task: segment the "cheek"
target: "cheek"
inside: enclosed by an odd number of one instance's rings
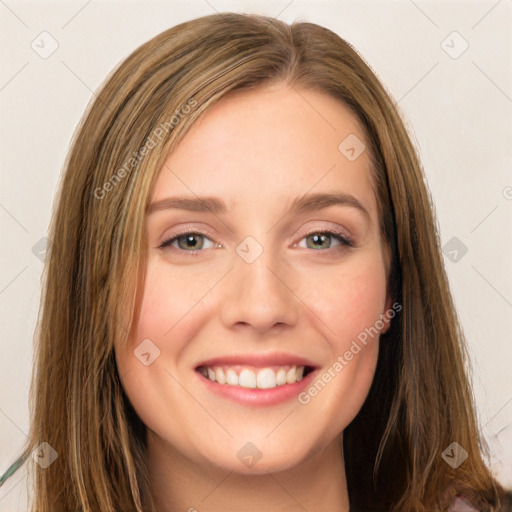
[[[164,400],[161,395],[164,391],[179,394],[179,387],[170,376],[182,360],[181,355],[188,342],[192,340],[201,326],[199,322],[191,321],[202,309],[201,298],[211,285],[208,278],[204,280],[199,279],[191,283],[192,276],[187,276],[186,272],[170,272],[168,267],[156,260],[148,264],[143,292],[136,307],[138,311],[137,320],[133,326],[125,349],[116,348],[116,358],[123,386],[132,403],[145,422],[150,423],[159,401]],[[146,367],[135,354],[141,354],[141,346],[145,346],[144,353],[149,353],[150,363]]]
[[[158,412],[162,404],[187,399],[182,388],[170,375],[187,373],[190,369],[190,360],[185,359],[188,351],[200,337],[201,330],[205,328],[205,320],[219,305],[209,305],[208,294],[223,275],[219,270],[206,267],[200,270],[191,267],[171,268],[169,263],[156,257],[149,260],[146,270],[143,292],[136,307],[138,311],[136,323],[132,327],[127,346],[124,350],[116,349],[116,358],[123,386],[130,400],[145,423],[150,426],[166,415]],[[133,354],[143,342],[147,343],[148,338],[156,347],[155,351],[158,355],[150,365],[146,366]],[[151,344],[148,351],[152,352]],[[172,421],[168,418],[169,426]]]
[[[139,309],[140,313],[132,342],[146,338],[152,339],[164,349],[166,354],[172,353],[176,355],[180,350],[187,340],[193,339],[195,332],[199,330],[200,326],[198,322],[189,321],[199,315],[204,308],[204,297],[212,287],[218,278],[211,273],[193,271],[189,269],[184,269],[171,270],[167,263],[156,260],[148,265],[143,295]]]
[[[123,387],[131,403],[144,424],[152,431],[169,434],[175,443],[183,442],[187,445],[193,446],[193,440],[188,437],[189,427],[184,422],[187,417],[197,417],[201,412],[187,393],[186,388],[181,383],[180,372],[187,369],[187,364],[184,358],[185,350],[203,326],[196,320],[204,308],[201,298],[214,283],[212,276],[203,279],[186,271],[170,271],[169,266],[155,260],[147,265],[143,292],[139,300],[137,321],[132,330],[125,350],[116,350],[116,357]],[[142,342],[150,339],[156,348],[158,356],[146,367],[134,354]],[[176,403],[181,408],[182,414],[175,413]],[[149,352],[152,360],[152,348],[149,344]]]
[[[384,264],[379,258],[369,254],[367,258],[360,258],[346,265],[340,265],[335,271],[331,269],[322,276],[318,274],[315,279],[303,284],[303,291],[307,296],[307,303],[313,307],[311,318],[318,317],[317,326],[327,326],[322,329],[330,346],[331,359],[320,373],[302,398],[302,403],[322,402],[322,411],[330,411],[331,419],[330,435],[345,428],[359,411],[368,393],[373,379],[378,357],[379,343],[379,320],[384,312],[386,295],[386,282]],[[324,282],[324,287],[312,286],[311,282]]]
[[[385,271],[383,262],[372,254],[365,258],[355,259],[347,264],[321,270],[315,277],[310,275],[301,283],[302,289],[298,292],[307,297],[305,301],[326,326],[326,336],[337,353],[346,350],[346,346],[361,333],[375,326],[377,321],[384,312],[386,297],[386,284]]]

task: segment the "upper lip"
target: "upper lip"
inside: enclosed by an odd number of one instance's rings
[[[205,360],[196,365],[196,369],[202,366],[209,367],[227,365],[225,366],[242,365],[248,365],[256,367],[284,366],[288,365],[293,366],[308,366],[314,368],[318,366],[306,358],[292,354],[280,352],[266,353],[234,354],[216,357]]]

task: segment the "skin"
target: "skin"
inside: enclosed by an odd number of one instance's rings
[[[228,205],[225,214],[168,209],[153,212],[146,217],[148,255],[145,280],[127,350],[115,349],[118,367],[126,393],[148,430],[148,455],[154,490],[161,511],[298,511],[309,510],[348,511],[348,497],[341,440],[343,430],[358,413],[370,389],[378,354],[378,335],[374,338],[305,406],[295,398],[279,404],[262,407],[243,405],[211,393],[199,379],[193,368],[206,359],[236,353],[265,353],[282,351],[306,357],[320,367],[320,377],[346,351],[361,332],[373,325],[392,305],[387,290],[388,251],[380,237],[376,199],[370,181],[369,155],[365,151],[352,162],[337,147],[350,133],[365,141],[365,134],[356,118],[344,104],[326,95],[281,84],[236,93],[215,104],[192,127],[166,161],[153,190],[151,203],[176,195],[221,197]],[[337,205],[296,215],[288,212],[292,200],[308,192],[343,192],[356,197],[368,212],[368,218],[355,207]],[[236,247],[249,235],[261,245],[263,253],[249,264],[237,254]],[[147,337],[160,349],[160,355],[147,367],[132,352]],[[338,227],[351,235],[355,247],[344,246],[334,236],[317,242],[310,235]],[[157,248],[168,238],[200,229],[209,233],[196,238],[197,254],[193,255],[185,236],[165,249]],[[263,456],[250,468],[237,457],[237,452],[250,441]],[[390,323],[384,319],[383,333]]]

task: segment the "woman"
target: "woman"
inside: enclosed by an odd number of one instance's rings
[[[32,421],[29,439],[17,466],[32,453],[35,487],[33,511],[310,510],[354,511],[507,510],[508,496],[493,478],[481,457],[474,408],[465,368],[464,336],[458,323],[442,261],[433,210],[420,163],[395,106],[378,80],[353,48],[329,30],[310,23],[287,24],[264,16],[223,13],[189,21],[162,33],[139,48],[113,72],[85,116],[72,144],[50,233],[43,312],[38,334],[37,364],[31,396]]]

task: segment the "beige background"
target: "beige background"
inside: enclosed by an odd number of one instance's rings
[[[28,394],[32,360],[32,337],[38,312],[42,263],[36,254],[41,254],[41,239],[46,235],[54,194],[71,135],[93,92],[117,63],[147,39],[182,21],[219,11],[261,12],[289,22],[300,19],[325,25],[353,44],[377,73],[404,112],[419,147],[437,210],[443,245],[449,243],[444,259],[460,317],[467,335],[474,366],[474,388],[482,430],[490,449],[489,464],[501,481],[512,488],[512,257],[512,161],[511,0],[472,1],[307,1],[291,0],[264,2],[198,0],[183,2],[128,1],[30,2],[0,0],[0,122],[1,148],[0,229],[1,233],[0,302],[0,475],[18,454],[28,428]],[[26,510],[26,471],[19,471],[0,490],[0,511]],[[454,262],[453,243],[464,244],[468,252]],[[52,49],[52,44],[59,46],[51,55],[39,55]]]

